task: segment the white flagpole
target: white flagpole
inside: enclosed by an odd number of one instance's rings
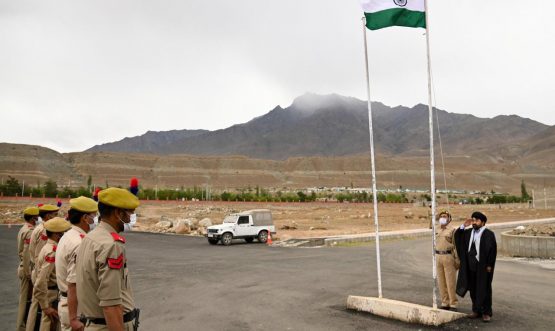
[[[431,70],[430,44],[429,39],[429,23],[428,1],[425,0],[426,37],[427,56],[428,78],[428,94],[429,122],[430,144],[430,158],[431,180],[431,184],[432,222],[432,239],[433,281],[433,308],[437,310],[437,281],[436,258],[435,249],[436,251],[436,224],[435,220],[436,210],[436,200],[435,177],[434,147],[433,130],[433,116]]]
[[[374,217],[375,230],[376,250],[377,271],[378,281],[378,290],[379,298],[382,298],[381,266],[380,255],[380,245],[378,216],[377,195],[376,182],[374,149],[373,134],[372,113],[370,93],[369,72],[367,44],[366,29],[366,20],[363,16],[362,22],[364,42],[366,75],[368,100],[367,103],[368,111],[370,146],[372,177],[372,186]]]

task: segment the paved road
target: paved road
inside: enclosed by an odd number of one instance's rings
[[[136,302],[141,309],[141,330],[402,330],[423,329],[427,328],[384,319],[366,314],[350,312],[344,308],[348,294],[371,296],[377,296],[374,245],[344,248],[274,248],[259,244],[238,244],[228,247],[209,245],[205,239],[140,233],[127,234],[128,256]],[[486,325],[480,321],[461,320],[442,327],[448,330],[551,330],[555,321],[555,271],[533,264],[500,260],[494,278],[494,314],[492,323]],[[383,241],[382,261],[384,297],[429,305],[431,304],[431,266],[428,240]],[[15,236],[19,228],[0,226],[0,277],[2,285],[0,292],[0,330],[13,330],[17,295]],[[470,301],[468,297],[462,300],[461,311],[470,312]]]

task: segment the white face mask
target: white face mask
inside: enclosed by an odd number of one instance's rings
[[[441,225],[446,225],[448,223],[448,219],[446,218],[441,218],[440,217],[439,222]]]
[[[89,223],[89,231],[92,231],[98,224],[98,216],[95,216],[93,219],[93,223]]]
[[[37,226],[38,224],[42,224],[43,222],[42,218],[39,216],[37,222],[36,221]]]
[[[130,215],[130,221],[127,223],[120,219],[124,226],[124,232],[128,232],[132,231],[132,229],[136,222],[137,218],[136,214],[135,213]]]

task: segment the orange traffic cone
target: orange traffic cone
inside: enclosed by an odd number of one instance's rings
[[[268,230],[267,245],[269,245],[269,246],[273,244],[271,236],[271,232],[269,228]]]

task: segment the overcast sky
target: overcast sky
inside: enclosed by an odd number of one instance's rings
[[[277,105],[288,107],[294,98],[306,92],[323,94],[336,93],[366,100],[360,5],[358,0],[283,0],[277,1],[243,0],[236,1],[222,0],[142,0],[46,1],[0,0],[0,142],[38,144],[63,152],[80,151],[95,145],[142,134],[148,130],[195,129],[221,129],[263,115]],[[479,0],[429,0],[430,34],[437,106],[450,112],[474,114],[483,118],[503,114],[515,114],[551,125],[555,125],[555,1]],[[428,103],[424,29],[391,28],[368,32],[371,73],[372,99],[392,106]]]

